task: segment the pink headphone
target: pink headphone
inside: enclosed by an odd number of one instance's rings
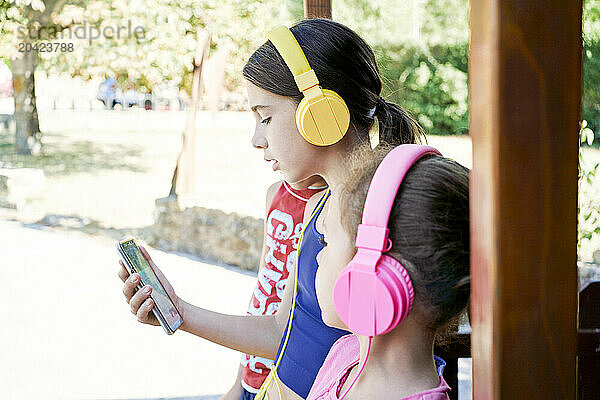
[[[392,207],[399,188],[406,174],[413,164],[425,155],[433,154],[442,155],[439,151],[429,146],[407,144],[398,146],[388,153],[376,170],[368,190],[361,223],[358,228],[356,241],[357,253],[347,266],[342,270],[335,283],[333,295],[337,312],[350,331],[361,335],[372,336],[384,334],[395,328],[410,312],[414,298],[414,290],[409,275],[403,266],[393,258],[382,254],[393,248],[389,235],[388,222]]]

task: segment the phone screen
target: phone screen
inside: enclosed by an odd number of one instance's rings
[[[165,319],[171,329],[175,330],[179,325],[181,318],[178,312],[162,286],[154,272],[136,244],[133,240],[128,240],[120,243],[121,248],[126,256],[135,267],[140,275],[143,284],[149,285],[153,288],[151,296],[159,310]]]

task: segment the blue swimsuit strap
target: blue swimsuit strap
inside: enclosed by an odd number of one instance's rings
[[[305,230],[310,224],[312,220],[319,212],[323,206],[328,197],[330,193],[330,189],[328,188],[326,193],[322,197],[317,205],[311,214],[307,222],[303,227],[300,236],[298,244],[298,250],[296,254],[296,263],[294,271],[294,292],[293,299],[290,316],[289,317],[286,337],[281,351],[278,359],[275,365],[274,370],[276,371],[283,356],[290,334],[291,330],[291,326],[293,319],[294,314],[297,295],[298,283],[298,263],[300,252],[303,236]]]

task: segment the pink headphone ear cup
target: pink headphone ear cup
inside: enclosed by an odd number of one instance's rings
[[[334,288],[334,303],[339,316],[352,332],[368,336],[373,336],[386,333],[393,329],[406,317],[412,303],[412,285],[404,268],[393,258],[386,256],[382,256],[376,269],[377,273],[368,272],[353,259],[339,275]]]
[[[356,262],[352,262],[340,273],[334,287],[334,304],[341,319],[352,332],[367,336],[374,336],[383,332],[394,319],[395,308],[393,298],[393,294],[385,284],[373,272],[367,272]]]
[[[378,264],[378,275],[394,293],[394,298],[395,308],[394,319],[389,326],[383,333],[386,333],[392,330],[406,318],[411,310],[414,299],[414,289],[410,277],[408,273],[401,263],[392,257],[383,255]]]

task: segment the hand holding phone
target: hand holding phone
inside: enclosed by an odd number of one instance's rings
[[[123,268],[119,275],[125,283],[124,293],[133,312],[137,314],[140,322],[161,324],[167,334],[172,334],[181,325],[183,321],[172,299],[176,297],[172,289],[160,272],[153,264],[148,255],[144,256],[134,239],[127,239],[119,242],[116,247],[122,258],[121,264]],[[149,314],[150,308],[155,319],[148,319],[144,316]],[[157,274],[161,275],[167,287],[166,289],[161,282]],[[151,288],[151,292],[147,292],[143,289]],[[138,281],[133,280],[139,276]]]

